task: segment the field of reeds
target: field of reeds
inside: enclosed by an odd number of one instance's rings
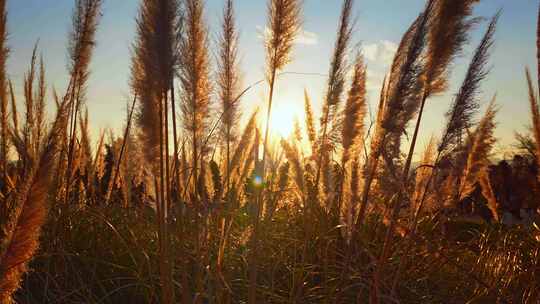
[[[488,20],[472,15],[478,0],[429,0],[404,34],[381,89],[377,110],[369,117],[366,95],[366,78],[369,71],[351,33],[355,32],[354,0],[342,0],[341,18],[336,21],[335,45],[323,94],[321,117],[315,117],[309,92],[305,92],[305,121],[276,147],[271,144],[271,110],[281,74],[286,72],[302,22],[302,0],[268,0],[265,75],[262,85],[268,87],[265,111],[242,114],[242,98],[254,85],[242,82],[235,8],[242,1],[224,0],[218,43],[211,49],[204,0],[140,0],[135,40],[132,44],[130,79],[132,95],[121,134],[104,134],[92,139],[87,107],[88,79],[104,0],[75,0],[68,49],[67,90],[60,92],[48,88],[45,67],[37,44],[22,84],[12,83],[5,68],[10,56],[6,0],[0,0],[0,303],[482,303],[540,303],[540,105],[538,94],[540,79],[526,69],[522,82],[529,87],[529,100],[517,101],[530,104],[530,134],[517,134],[515,157],[494,161],[496,119],[499,109],[495,96],[485,111],[480,112],[479,92],[492,64],[490,57],[500,12]],[[484,34],[469,59],[470,64],[448,107],[443,131],[424,148],[417,144],[425,106],[437,95],[449,91],[449,78],[455,59],[462,56],[473,29]],[[23,85],[23,100],[16,100],[15,85]],[[57,105],[55,113],[44,113],[48,103]],[[423,149],[420,160],[412,157]]]

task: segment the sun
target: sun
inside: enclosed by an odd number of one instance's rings
[[[270,121],[270,135],[275,138],[289,138],[294,131],[295,119],[302,121],[303,117],[303,110],[301,106],[294,102],[289,99],[283,98],[277,98],[275,102],[272,107],[272,111]],[[262,121],[263,126],[262,130],[264,130],[264,124],[266,123],[266,119]]]

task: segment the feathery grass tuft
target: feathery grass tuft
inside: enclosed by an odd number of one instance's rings
[[[497,13],[492,19],[485,34],[484,35],[481,42],[477,48],[468,69],[466,76],[462,85],[453,102],[451,109],[447,114],[447,123],[437,150],[443,154],[453,150],[459,142],[460,139],[466,129],[471,127],[472,123],[472,118],[478,108],[478,102],[476,99],[481,81],[486,77],[489,71],[487,67],[490,51],[493,45],[493,37],[495,33],[497,23],[500,13]]]
[[[454,59],[462,53],[463,47],[469,38],[469,32],[473,26],[477,23],[478,19],[469,19],[473,9],[474,4],[478,3],[478,0],[436,0],[434,6],[434,13],[430,20],[427,43],[428,50],[426,56],[425,70],[424,75],[426,84],[424,89],[427,96],[445,91],[448,85],[449,67]]]
[[[304,89],[304,97],[305,115],[305,119],[307,134],[311,148],[312,155],[316,155],[317,151],[317,131],[315,125],[315,121],[310,98],[308,93],[306,89]]]
[[[386,166],[393,167],[393,159],[398,156],[401,136],[405,131],[409,122],[420,105],[420,93],[422,89],[422,84],[420,80],[424,62],[421,55],[425,48],[429,17],[432,13],[434,0],[430,0],[426,5],[425,9],[411,25],[402,38],[392,64],[388,82],[383,88],[379,108],[376,131],[372,139],[365,181],[361,196],[360,209],[357,224],[362,224],[366,211],[371,187],[384,147],[394,147],[385,152]],[[388,151],[392,154],[389,158]]]
[[[83,100],[84,90],[89,74],[89,66],[93,50],[96,44],[95,37],[101,13],[102,0],[76,0],[75,8],[72,19],[72,29],[69,35],[68,44],[68,52],[70,60],[69,65],[69,70],[72,77],[72,85],[77,91],[77,99]]]
[[[423,153],[420,163],[416,170],[416,174],[414,191],[411,199],[412,205],[411,211],[415,213],[420,209],[420,202],[425,199],[424,197],[429,190],[428,185],[433,170],[430,166],[434,163],[435,159],[436,143],[434,138],[432,137],[429,142]]]
[[[202,0],[184,0],[183,7],[185,11],[183,32],[180,41],[180,60],[179,77],[181,89],[181,109],[183,117],[183,123],[185,131],[191,144],[192,162],[192,170],[193,182],[196,183],[199,178],[198,173],[198,168],[200,167],[206,153],[205,139],[208,132],[208,128],[210,97],[212,90],[209,77],[210,67],[208,49],[208,44],[207,29],[203,19],[204,5]]]
[[[342,130],[342,143],[343,149],[342,166],[345,166],[352,154],[356,154],[363,138],[364,128],[364,120],[366,113],[367,104],[366,103],[366,69],[363,62],[363,58],[359,53],[355,61],[353,78],[352,78],[347,100],[344,110],[344,114]]]
[[[220,50],[218,57],[220,68],[218,72],[218,79],[219,95],[221,103],[222,118],[221,119],[221,134],[224,142],[226,154],[226,171],[225,175],[226,189],[228,189],[230,184],[230,171],[231,147],[235,144],[238,130],[238,125],[240,117],[239,103],[238,96],[239,98],[241,76],[238,70],[238,33],[236,28],[234,11],[233,0],[227,0],[223,13],[222,32],[219,41]]]
[[[47,196],[51,180],[59,139],[64,135],[61,127],[67,118],[67,108],[65,102],[58,111],[56,118],[45,143],[40,150],[40,155],[37,155],[33,165],[22,178],[17,192],[12,199],[9,210],[9,215],[0,222],[0,232],[2,236],[0,243],[0,303],[11,303],[11,295],[18,287],[23,274],[28,270],[27,265],[39,246],[39,240],[41,228],[45,221],[47,213]]]
[[[472,146],[467,158],[467,164],[462,179],[460,192],[460,200],[469,195],[474,189],[481,173],[482,169],[488,165],[490,153],[496,141],[493,134],[496,126],[494,121],[497,110],[495,104],[495,96],[489,105],[484,116],[473,134]]]
[[[137,38],[134,48],[134,54],[132,60],[132,89],[140,101],[138,123],[142,131],[141,138],[145,146],[145,159],[152,167],[155,189],[156,207],[158,215],[158,231],[160,262],[159,267],[162,287],[161,302],[166,303],[174,303],[174,298],[171,266],[169,255],[168,213],[170,208],[171,186],[170,181],[168,119],[169,115],[167,97],[172,87],[175,68],[178,62],[176,53],[178,44],[177,37],[179,29],[179,3],[175,0],[144,0],[141,5],[137,22]],[[109,199],[111,186],[115,183],[121,162],[119,158],[112,178],[109,182],[106,200]],[[128,120],[120,154],[123,154],[129,133],[130,122]]]
[[[528,69],[526,69],[526,74],[528,89],[530,109],[531,113],[532,125],[532,129],[534,138],[535,148],[535,152],[537,164],[540,166],[540,104],[539,102],[533,86],[531,77]],[[540,172],[538,175],[538,179],[540,182]]]
[[[268,4],[268,36],[265,43],[266,45],[267,75],[269,83],[275,75],[276,71],[284,68],[289,62],[293,44],[300,29],[301,0],[270,0]]]
[[[351,14],[354,4],[354,0],[344,0],[342,5],[337,37],[330,66],[329,77],[325,94],[325,99],[323,104],[322,115],[320,123],[321,133],[318,152],[317,168],[315,182],[315,187],[319,187],[320,176],[324,159],[328,158],[327,154],[330,149],[328,144],[329,130],[333,129],[329,124],[333,123],[336,117],[337,108],[341,101],[344,89],[347,70],[347,63],[346,59],[349,48],[350,42],[354,28],[354,23],[351,19]]]
[[[498,207],[499,205],[496,195],[492,186],[488,167],[486,165],[481,171],[479,175],[479,183],[481,187],[482,191],[482,195],[486,198],[487,205],[495,221],[499,221]]]
[[[76,146],[77,130],[77,119],[81,106],[84,102],[86,97],[86,87],[88,78],[90,73],[89,67],[93,51],[96,44],[95,38],[97,29],[101,15],[102,0],[76,0],[74,10],[72,16],[72,28],[68,38],[68,52],[69,60],[68,67],[70,75],[70,81],[65,95],[63,101],[69,100],[69,119],[65,125],[69,124],[67,136],[67,165],[65,169],[66,174],[65,189],[69,188],[71,185],[72,172]],[[65,202],[67,203],[70,199],[69,193],[66,189]]]
[[[266,78],[270,88],[267,111],[265,133],[264,135],[262,164],[264,175],[265,170],[268,145],[268,141],[273,101],[277,72],[282,69],[289,63],[294,41],[299,33],[301,28],[301,0],[269,0],[268,5],[268,32],[265,38],[266,60]]]

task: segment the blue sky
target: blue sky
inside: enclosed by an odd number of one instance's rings
[[[529,120],[526,88],[524,78],[524,67],[529,65],[535,73],[535,41],[537,1],[529,0],[482,0],[475,11],[477,16],[492,17],[501,7],[503,11],[496,36],[496,45],[491,59],[492,71],[482,87],[481,101],[485,105],[496,92],[500,109],[496,135],[500,140],[499,149],[512,143],[514,131],[523,131]],[[139,0],[105,0],[102,19],[97,36],[98,43],[92,65],[92,76],[89,83],[88,106],[94,135],[101,129],[110,127],[116,130],[123,125],[126,102],[130,95],[129,84],[130,47],[134,37],[135,21]],[[66,84],[66,40],[74,0],[8,0],[11,55],[9,59],[9,73],[19,94],[22,90],[22,80],[29,61],[33,44],[40,38],[40,47],[46,63],[49,86],[53,86],[62,92]],[[369,101],[373,104],[377,103],[378,90],[400,37],[424,6],[424,0],[357,0],[354,13],[358,20],[354,40],[363,48],[368,66]],[[285,71],[327,74],[341,4],[341,0],[304,0],[304,38],[295,47],[292,62]],[[266,0],[236,0],[237,20],[241,32],[240,49],[245,85],[252,83],[263,77],[264,63],[264,52],[260,35],[266,21]],[[303,88],[307,89],[312,97],[316,109],[320,108],[322,94],[325,88],[325,78],[320,76],[308,76],[288,75],[281,78],[278,86],[277,111],[275,124],[288,123],[278,118],[290,120],[292,116],[303,117]],[[469,58],[485,29],[486,21],[474,30],[470,45],[466,49],[463,57],[456,61],[450,89],[445,95],[432,99],[427,106],[427,114],[422,133],[422,145],[431,134],[438,135],[444,120],[443,114],[446,110],[464,75]],[[222,0],[207,0],[206,13],[211,37],[215,37],[219,28]],[[246,115],[258,106],[262,107],[266,88],[261,85],[247,95],[243,102]]]

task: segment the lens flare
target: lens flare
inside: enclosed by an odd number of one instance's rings
[[[254,185],[257,186],[261,186],[263,184],[263,180],[261,176],[255,176],[253,180]]]

